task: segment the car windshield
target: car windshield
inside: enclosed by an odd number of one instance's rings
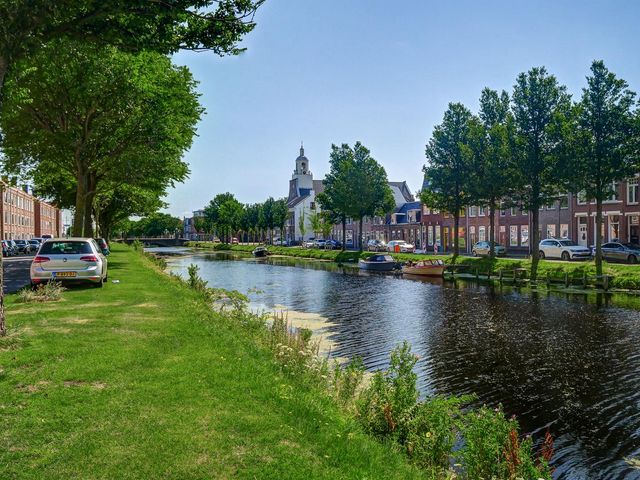
[[[570,240],[562,240],[558,242],[563,246],[576,246],[578,245],[574,242]]]
[[[70,255],[79,254],[88,254],[93,253],[88,242],[80,241],[52,241],[50,242],[46,242],[41,248],[39,254],[66,254]]]

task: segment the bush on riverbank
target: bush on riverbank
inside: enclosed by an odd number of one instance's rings
[[[365,259],[375,253],[366,252],[314,249],[308,249],[297,247],[289,247],[269,246],[269,250],[272,254],[332,261],[340,263],[355,263],[361,258]],[[490,272],[497,277],[499,270],[511,271],[515,268],[522,268],[530,272],[532,262],[528,259],[475,257],[458,257],[455,264],[469,267],[470,272],[477,270],[483,273]],[[541,260],[538,267],[538,281],[544,283],[547,275],[557,279],[563,277],[565,273],[572,277],[580,277],[585,274],[591,277],[596,274],[594,261],[573,261],[573,262]],[[603,262],[603,273],[613,277],[609,287],[619,289],[640,290],[640,265],[627,265]],[[254,247],[250,245],[232,245],[209,242],[188,242],[188,246],[219,251],[224,250],[251,253]],[[394,253],[394,258],[401,262],[416,261],[427,258],[438,258],[448,264],[452,264],[452,255],[441,255]]]
[[[364,367],[358,358],[343,368],[335,362],[332,375],[328,360],[318,356],[318,344],[312,340],[310,330],[292,328],[282,314],[275,315],[270,323],[266,317],[250,313],[245,303],[237,305],[229,320],[251,326],[252,335],[263,345],[268,347],[284,374],[304,383],[318,387],[354,415],[365,431],[380,440],[389,441],[401,447],[411,462],[426,470],[433,478],[448,478],[453,475],[468,479],[488,478],[505,479],[551,479],[548,465],[549,453],[535,457],[530,438],[521,439],[515,419],[506,419],[501,409],[493,410],[485,407],[475,410],[465,408],[474,397],[469,396],[458,398],[431,397],[420,403],[414,368],[418,359],[406,342],[392,351],[389,370],[376,372],[368,385],[362,386]],[[201,288],[202,280],[197,277],[197,269],[190,266],[188,282],[207,297],[207,292]],[[458,465],[453,471],[451,465]]]

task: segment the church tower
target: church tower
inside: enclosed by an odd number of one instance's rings
[[[313,177],[312,173],[309,168],[309,161],[304,154],[304,148],[301,143],[300,151],[300,155],[296,159],[295,169],[292,176],[292,180],[297,180],[297,187],[299,194],[303,194],[299,189],[313,189]]]

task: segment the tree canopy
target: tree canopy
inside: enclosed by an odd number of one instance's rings
[[[92,236],[92,215],[96,196],[106,192],[100,190],[124,184],[163,196],[167,187],[187,178],[188,167],[181,159],[183,153],[191,144],[202,110],[195,89],[195,82],[186,68],[173,66],[167,57],[150,51],[137,54],[125,53],[111,47],[100,47],[64,41],[49,43],[35,55],[20,63],[7,85],[10,94],[0,112],[0,124],[4,134],[2,145],[6,158],[5,168],[10,173],[30,176],[39,192],[55,200],[62,207],[75,207],[73,234]]]

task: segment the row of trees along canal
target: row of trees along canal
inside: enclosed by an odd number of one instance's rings
[[[329,236],[335,224],[342,224],[342,246],[346,245],[346,219],[351,218],[359,221],[361,233],[363,218],[386,214],[392,211],[395,206],[393,195],[389,186],[385,169],[371,156],[370,151],[358,141],[353,148],[344,143],[340,146],[332,145],[330,156],[330,172],[324,180],[324,192],[318,194],[316,198],[321,207],[320,211],[316,210],[304,212],[296,219],[299,231],[304,236],[309,229],[315,234],[322,234],[325,239]],[[204,217],[194,218],[196,230],[211,233],[216,233],[222,238],[228,240],[232,233],[246,233],[250,239],[263,239],[267,236],[272,237],[274,228],[280,230],[281,240],[284,235],[286,222],[290,218],[286,199],[275,200],[271,197],[263,203],[242,205],[231,193],[223,193],[216,196],[204,210]],[[361,251],[363,246],[361,237],[358,245]]]
[[[132,215],[146,215],[163,206],[162,198],[167,188],[187,178],[189,168],[181,159],[183,153],[191,144],[197,122],[203,112],[199,105],[195,82],[187,68],[172,65],[168,55],[180,50],[210,50],[221,56],[238,54],[244,50],[238,46],[241,39],[255,27],[254,14],[264,0],[187,0],[179,2],[152,2],[137,0],[122,2],[81,2],[74,0],[0,0],[0,143],[3,172],[9,178],[33,183],[36,193],[63,208],[75,208],[72,235],[93,236],[93,219],[104,237],[108,237],[117,222]],[[0,336],[6,333],[0,275]]]
[[[561,192],[581,193],[596,202],[596,273],[602,275],[602,203],[612,196],[612,185],[636,174],[640,168],[640,110],[627,83],[608,70],[602,61],[594,61],[580,99],[574,103],[564,87],[543,68],[534,68],[518,76],[511,95],[486,88],[481,92],[479,113],[475,115],[461,103],[450,103],[441,124],[436,126],[426,148],[427,164],[424,169],[426,187],[421,193],[421,200],[428,205],[451,213],[454,218],[454,259],[459,253],[459,222],[461,210],[470,205],[486,206],[489,210],[491,240],[495,242],[494,218],[498,205],[518,206],[531,212],[531,235],[532,257],[531,278],[535,280],[539,258],[539,209],[558,198]]]

